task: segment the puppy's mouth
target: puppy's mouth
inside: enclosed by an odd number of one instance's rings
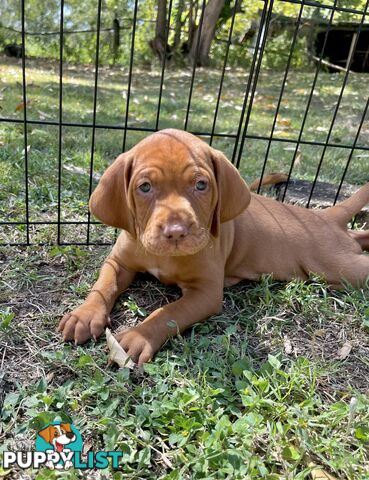
[[[55,445],[57,452],[62,452],[64,448],[64,445],[56,441],[55,444]]]
[[[158,256],[183,256],[194,255],[206,247],[210,239],[209,233],[204,229],[195,234],[191,234],[180,240],[175,241],[166,239],[159,235],[152,234],[151,232],[145,232],[141,237],[141,241],[143,246],[148,253]]]

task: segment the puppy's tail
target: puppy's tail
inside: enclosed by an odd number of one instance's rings
[[[275,185],[279,183],[284,183],[288,180],[288,175],[281,173],[270,173],[272,174],[267,174],[260,178],[252,182],[249,186],[249,187],[251,191],[255,191],[259,188],[259,184],[260,186],[271,185]]]
[[[369,204],[369,182],[368,182],[349,198],[334,206],[320,211],[323,216],[329,216],[335,220],[340,225],[344,228],[346,228],[347,224],[365,205]],[[262,178],[260,178],[252,182],[249,187],[251,191],[256,191],[259,186],[269,185],[273,185],[286,182],[288,178],[287,174],[279,173],[270,173],[272,174],[267,174]]]
[[[362,187],[354,194],[349,198],[334,206],[326,209],[322,211],[322,215],[327,215],[334,219],[338,223],[344,228],[346,228],[347,223],[351,220],[353,216],[360,212],[363,207],[369,203],[369,183],[367,183]]]

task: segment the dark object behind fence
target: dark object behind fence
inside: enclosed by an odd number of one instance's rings
[[[9,57],[21,58],[23,54],[23,50],[22,45],[12,44],[7,44],[6,46],[5,44],[4,51],[5,55]]]
[[[212,144],[215,139],[228,139],[233,144],[232,162],[239,168],[248,141],[260,141],[267,145],[260,174],[265,175],[272,142],[285,142],[293,146],[293,153],[288,173],[288,181],[283,187],[279,197],[284,200],[295,164],[298,159],[300,145],[322,147],[314,181],[312,182],[306,205],[309,208],[328,147],[343,149],[348,153],[347,162],[334,197],[334,204],[338,198],[354,153],[358,151],[369,151],[369,146],[359,144],[358,140],[367,114],[368,102],[363,99],[363,111],[353,142],[341,141],[337,142],[332,135],[333,127],[340,110],[342,98],[354,63],[358,57],[356,53],[361,46],[368,27],[364,23],[367,17],[368,2],[363,10],[337,7],[338,0],[334,0],[333,4],[319,4],[313,1],[287,0],[260,0],[260,19],[253,40],[253,54],[243,95],[240,112],[234,116],[234,124],[231,132],[225,133],[217,130],[217,117],[222,104],[222,93],[225,74],[227,70],[228,55],[233,39],[232,35],[238,0],[236,0],[233,16],[230,25],[226,51],[219,79],[219,87],[213,93],[216,98],[213,121],[211,130],[191,132],[202,136]],[[150,133],[161,128],[162,112],[162,96],[165,83],[166,65],[167,56],[163,55],[155,125],[151,128],[139,126],[129,122],[130,104],[134,63],[135,34],[137,25],[138,0],[134,1],[132,15],[132,32],[130,45],[123,46],[130,49],[130,56],[125,114],[121,124],[97,123],[97,95],[99,79],[100,25],[102,6],[102,0],[98,0],[97,9],[97,26],[92,123],[63,121],[63,48],[64,26],[64,1],[61,0],[59,40],[60,44],[59,67],[59,112],[57,120],[37,119],[29,119],[27,113],[27,85],[26,81],[27,61],[26,57],[27,51],[27,38],[24,0],[22,0],[21,19],[21,35],[22,45],[8,45],[16,48],[16,57],[21,58],[22,66],[22,105],[23,119],[1,117],[0,122],[11,124],[23,124],[24,138],[24,184],[25,200],[23,221],[4,220],[0,218],[0,226],[9,229],[24,226],[24,241],[8,242],[17,245],[28,245],[42,241],[33,242],[31,236],[33,229],[47,225],[55,225],[57,229],[57,237],[43,243],[55,242],[62,245],[106,244],[106,242],[91,239],[90,232],[91,226],[99,223],[92,220],[89,213],[83,221],[70,221],[62,219],[62,208],[61,204],[63,160],[63,128],[84,128],[91,133],[91,145],[89,175],[89,194],[93,188],[96,132],[100,130],[122,131],[122,151],[126,150],[128,132]],[[291,21],[291,40],[286,58],[285,70],[283,74],[271,129],[269,135],[256,135],[249,132],[250,120],[267,44],[269,30],[276,6],[281,3],[290,3],[300,6],[297,15]],[[307,102],[300,106],[303,113],[300,129],[296,138],[288,138],[276,136],[276,129],[286,84],[292,69],[291,65],[299,34],[304,23],[304,12],[305,8],[318,8],[326,13],[325,29],[320,29],[318,39],[318,49],[313,67],[311,86],[307,96]],[[344,71],[340,73],[342,84],[333,112],[331,123],[325,141],[317,141],[307,140],[302,137],[313,98],[320,71],[324,68],[324,59],[335,37],[333,18],[336,11],[359,15],[361,20],[350,26],[350,40],[349,51],[345,52]],[[27,127],[36,125],[54,126],[58,128],[59,149],[58,160],[58,178],[57,219],[52,221],[44,220],[30,220],[29,209],[29,167]],[[183,128],[188,129],[190,116],[197,114],[193,99],[197,67],[195,61],[190,70],[191,78],[188,92],[182,92],[188,97]],[[85,226],[87,234],[83,242],[78,238],[65,241],[61,229],[65,226]],[[171,20],[169,8],[169,17],[167,21],[167,38],[162,41],[166,44]],[[366,53],[360,61],[366,65]],[[202,13],[206,3],[202,2]],[[201,13],[199,29],[201,33]]]

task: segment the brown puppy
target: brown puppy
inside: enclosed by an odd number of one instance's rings
[[[103,175],[90,200],[90,209],[95,216],[106,224],[123,229],[110,255],[103,265],[99,278],[84,303],[71,313],[64,316],[59,326],[65,340],[74,340],[79,343],[98,337],[109,322],[109,314],[117,297],[128,287],[137,272],[150,272],[165,284],[177,284],[184,294],[180,299],[153,312],[139,325],[124,331],[118,335],[119,342],[134,360],[141,364],[149,360],[168,338],[222,310],[223,287],[233,285],[243,279],[258,279],[265,272],[282,281],[296,278],[307,279],[312,272],[325,276],[329,284],[338,288],[345,281],[358,286],[363,284],[369,274],[369,258],[361,253],[369,247],[369,232],[348,232],[346,224],[369,200],[369,183],[361,188],[353,197],[334,207],[324,210],[310,210],[277,202],[250,192],[237,170],[222,154],[191,134],[173,129],[168,129],[151,135],[128,152],[119,156]]]

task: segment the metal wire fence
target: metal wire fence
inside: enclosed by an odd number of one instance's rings
[[[288,146],[289,155],[287,173],[289,178],[283,188],[282,199],[284,200],[302,148],[307,146],[320,151],[305,206],[309,207],[329,149],[346,152],[347,157],[341,167],[333,204],[337,201],[354,156],[360,151],[363,157],[369,146],[363,139],[363,129],[366,123],[369,101],[365,94],[362,99],[359,119],[351,128],[356,132],[350,138],[335,139],[334,129],[338,116],[345,114],[343,100],[349,80],[352,75],[351,66],[362,30],[368,15],[368,1],[363,10],[338,5],[338,0],[328,4],[305,0],[260,0],[260,16],[253,46],[252,60],[243,78],[242,95],[226,131],[218,127],[229,70],[228,63],[233,34],[237,5],[242,0],[237,0],[230,24],[222,68],[217,71],[217,85],[210,83],[214,100],[211,118],[208,123],[210,128],[191,128],[191,119],[200,115],[194,96],[196,92],[196,79],[199,74],[205,79],[201,86],[206,89],[206,70],[196,68],[196,62],[185,72],[189,76],[188,89],[181,92],[185,106],[175,125],[202,137],[212,145],[220,141],[227,142],[229,156],[237,168],[241,168],[248,151],[250,142],[263,145],[263,152],[258,160],[259,170],[253,172],[262,178],[267,171],[274,143]],[[129,48],[130,58],[126,74],[124,115],[120,122],[98,121],[98,94],[101,68],[99,64],[102,0],[97,0],[95,57],[92,88],[93,96],[91,121],[66,120],[64,113],[65,70],[64,53],[64,0],[60,1],[58,83],[57,114],[53,119],[29,117],[27,73],[28,68],[25,0],[21,1],[21,27],[20,36],[24,54],[21,59],[22,117],[10,116],[0,117],[0,122],[16,128],[22,127],[23,146],[22,157],[23,180],[22,197],[23,209],[15,214],[7,202],[8,197],[2,197],[0,225],[2,232],[0,238],[1,244],[25,245],[51,243],[62,245],[86,245],[111,243],[115,234],[107,235],[91,217],[86,205],[94,186],[95,160],[98,139],[97,131],[114,132],[120,135],[120,150],[125,151],[138,133],[141,138],[172,123],[163,106],[163,96],[170,88],[166,83],[169,68],[165,57],[158,72],[159,84],[151,125],[142,125],[131,116],[133,84],[135,73],[134,57],[139,1],[135,0],[132,6],[132,24]],[[329,112],[331,116],[326,130],[316,139],[305,135],[309,114],[313,104],[320,75],[326,70],[325,50],[337,11],[355,15],[357,21],[345,67],[335,80],[338,93]],[[294,73],[292,62],[304,21],[304,14],[310,7],[324,12],[325,24],[324,40],[319,54],[311,66],[303,99],[297,99],[300,123],[293,135],[280,135],[278,128],[287,86]],[[294,4],[299,6],[297,15],[291,18],[290,41],[283,47],[286,58],[284,71],[278,75],[279,83],[270,121],[266,127],[258,132],[250,128],[262,75],[269,75],[263,64],[276,5],[282,3]],[[53,127],[57,132],[56,187],[57,194],[47,215],[36,211],[31,213],[29,136],[35,126],[43,128]],[[70,220],[65,212],[64,191],[67,187],[64,177],[65,147],[65,137],[67,129],[82,129],[90,139],[88,170],[88,186],[85,192],[83,209]],[[200,39],[206,1],[202,0],[198,39]],[[170,30],[173,0],[169,0],[168,8],[167,35]],[[40,227],[45,227],[44,234],[39,236]],[[197,42],[196,55],[200,46]]]

